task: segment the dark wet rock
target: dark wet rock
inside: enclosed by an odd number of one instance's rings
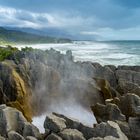
[[[107,80],[98,78],[94,78],[95,82],[96,82],[97,86],[100,90],[100,91],[102,94],[104,100],[112,98],[111,88],[109,82]]]
[[[61,139],[68,140],[86,140],[83,136],[83,134],[79,131],[75,129],[66,129],[59,133],[59,135],[63,138]]]
[[[45,127],[45,132],[44,137],[46,137],[51,134],[51,130],[50,130],[46,128]]]
[[[140,98],[140,86],[138,87],[137,87],[130,92],[133,93],[139,96]]]
[[[116,97],[120,97],[121,95],[112,87],[110,85],[108,81],[104,79],[98,78],[92,78],[95,80],[97,88],[98,88],[101,93],[102,96],[105,102],[106,99],[108,99]]]
[[[135,117],[130,117],[129,119],[129,123],[128,121],[131,133],[131,138],[134,140],[139,140],[140,138],[140,118],[136,117],[134,118]]]
[[[44,123],[44,128],[47,129],[51,130],[52,131],[57,133],[65,129],[66,127],[66,123],[65,125],[66,121],[62,118],[60,118],[55,115],[52,114],[52,115],[47,116]]]
[[[41,138],[41,135],[38,129],[38,128],[31,124],[27,122],[25,124],[24,122],[23,133],[22,134],[24,137],[31,136],[38,138],[38,139]]]
[[[22,136],[18,133],[14,131],[10,131],[8,134],[8,139],[11,140],[25,140],[23,136]]]
[[[121,96],[121,95],[117,90],[112,87],[110,87],[110,90],[113,98],[117,97],[120,98]]]
[[[117,105],[109,103],[110,104],[104,105],[98,103],[94,106],[91,106],[91,108],[95,116],[98,123],[105,122],[109,120],[113,121],[118,120],[125,121],[125,116],[122,114]]]
[[[64,116],[64,115],[53,112],[53,115],[57,116],[59,118],[63,118],[61,119],[65,120],[65,122],[66,128],[77,129],[79,127],[80,123],[78,120],[75,120],[69,117]]]
[[[45,140],[62,140],[62,138],[54,133],[53,133],[49,135]]]
[[[131,135],[130,128],[128,124],[128,122],[120,121],[116,121],[116,122],[119,126],[122,132],[130,139],[131,139]]]

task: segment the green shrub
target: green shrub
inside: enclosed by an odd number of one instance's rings
[[[10,46],[11,45],[7,45],[7,47],[3,48],[5,47],[0,47],[0,61],[2,61],[9,57],[11,55],[18,51],[18,48]]]
[[[20,49],[25,52],[33,51],[34,49],[31,47],[27,47]]]

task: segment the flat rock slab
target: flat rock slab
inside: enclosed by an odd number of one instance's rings
[[[75,129],[66,129],[59,133],[59,135],[65,140],[86,140],[83,136],[83,134],[79,131]]]
[[[54,115],[54,114],[50,114],[52,115],[47,116],[44,123],[44,128],[47,129],[48,129],[56,133],[57,133],[65,129],[66,127],[66,123],[65,125],[66,121],[66,120],[62,118],[60,118]]]

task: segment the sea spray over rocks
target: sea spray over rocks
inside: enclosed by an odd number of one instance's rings
[[[55,108],[55,106],[59,106],[63,101],[67,100],[67,103],[63,106],[71,106],[75,104],[80,104],[85,108],[89,108],[91,102],[90,100],[94,99],[93,96],[95,95],[90,93],[92,92],[93,94],[94,90],[94,80],[90,77],[93,77],[93,74],[92,65],[87,63],[74,63],[72,57],[71,52],[67,52],[67,54],[63,55],[56,51],[52,49],[51,50],[47,52],[47,55],[42,63],[42,60],[41,62],[37,60],[36,59],[35,64],[31,65],[30,66],[30,73],[31,80],[33,87],[33,100],[33,104],[37,104],[38,108],[38,112],[39,114],[49,110],[49,107],[53,105],[54,107],[52,108]]]
[[[101,102],[100,95],[96,91],[93,95],[93,92],[98,90],[94,88],[95,84],[93,78],[92,80],[93,74],[93,67],[91,63],[82,63],[80,62],[74,63],[71,51],[67,51],[65,55],[59,54],[61,53],[52,49],[47,51],[35,50],[31,48],[26,48],[20,51],[18,50],[12,55],[8,56],[9,61],[10,65],[14,65],[13,69],[17,71],[23,80],[30,89],[31,93],[29,93],[32,97],[30,101],[31,106],[34,116],[42,115],[44,113],[51,112],[51,110],[63,113],[64,110],[64,113],[71,114],[72,117],[76,117],[76,111],[78,116],[82,116],[82,112],[84,111],[88,112],[88,110],[91,117],[90,106],[93,102],[93,100]],[[72,112],[68,113],[70,108],[76,109]]]
[[[96,121],[95,120],[92,116],[92,114],[90,110],[90,105],[91,105],[93,101],[89,101],[95,99],[93,94],[94,90],[94,80],[91,78],[93,75],[92,65],[87,63],[74,63],[72,57],[71,53],[69,50],[66,55],[63,55],[58,52],[54,50],[50,50],[47,54],[47,58],[44,62],[48,65],[47,66],[43,64],[39,65],[36,65],[33,69],[33,70],[37,71],[32,73],[34,73],[39,74],[38,79],[36,80],[34,92],[33,97],[33,104],[37,104],[38,108],[39,114],[41,113],[48,112],[48,113],[53,112],[51,111],[56,112],[64,114],[71,117],[79,119],[84,122],[90,124],[91,124]],[[84,112],[87,112],[84,114],[88,114],[84,117],[82,117]]]
[[[89,126],[92,127],[94,123],[96,123],[95,117],[94,116],[91,111],[92,110],[88,110],[84,108],[79,104],[73,103],[75,104],[70,104],[69,106],[69,104],[66,99],[66,101],[61,101],[61,103],[58,103],[56,107],[55,105],[57,104],[55,103],[54,102],[54,106],[52,102],[52,104],[49,106],[49,110],[44,115],[38,116],[33,118],[33,122],[32,123],[39,128],[40,132],[44,132],[45,131],[43,126],[43,122],[45,121],[46,114],[50,115],[52,112],[56,112],[61,114],[65,114],[65,116],[70,117],[76,120],[78,120],[84,124]]]

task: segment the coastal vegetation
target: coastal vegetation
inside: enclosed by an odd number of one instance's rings
[[[9,44],[7,47],[0,47],[0,61],[3,61],[4,60],[18,51],[19,51],[18,48],[10,46]]]

